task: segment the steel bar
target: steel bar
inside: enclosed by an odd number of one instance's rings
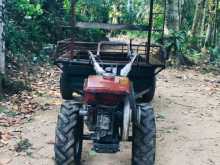
[[[147,47],[146,62],[147,63],[149,63],[149,59],[151,46],[150,47],[151,43],[151,34],[152,36],[151,32],[152,34],[153,24],[153,14],[154,0],[150,0],[150,9],[149,24],[148,38]]]

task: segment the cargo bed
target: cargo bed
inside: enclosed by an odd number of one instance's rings
[[[88,50],[96,54],[99,52],[99,61],[101,65],[105,68],[111,66],[117,67],[119,72],[129,61],[128,55],[129,45],[132,51],[138,53],[139,55],[132,67],[132,69],[128,77],[133,83],[135,93],[139,93],[145,90],[151,86],[155,79],[155,75],[165,68],[166,53],[162,46],[154,44],[150,45],[150,54],[147,53],[147,43],[132,43],[127,44],[119,41],[114,43],[114,44],[106,42],[105,44],[102,43],[101,49],[98,42],[85,42],[73,41],[70,39],[66,39],[68,40],[59,41],[57,45],[55,56],[55,62],[58,67],[63,71],[61,78],[65,81],[68,86],[68,90],[75,92],[82,93],[84,81],[89,75],[95,75],[91,59],[89,57]]]

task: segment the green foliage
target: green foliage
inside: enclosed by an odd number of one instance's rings
[[[144,39],[146,40],[148,36],[148,33],[147,32],[133,31],[126,31],[126,35],[130,38],[133,39],[137,38]]]
[[[69,12],[71,8],[71,4],[69,0],[64,0],[64,9],[68,12]]]
[[[52,0],[37,1],[23,0],[8,0],[5,7],[6,8],[5,23],[5,35],[6,49],[11,58],[15,59],[20,63],[27,63],[40,61],[44,61],[48,59],[48,54],[42,53],[42,49],[49,44],[56,44],[56,41],[71,37],[73,33],[73,30],[68,28],[64,28],[65,26],[69,26],[70,20],[70,1],[66,0],[62,3]],[[76,31],[74,33],[78,39],[83,40],[92,41],[99,40],[105,36],[104,31],[98,30],[80,30]],[[97,13],[101,17],[98,19],[103,19],[103,11],[97,11],[94,9],[90,10],[88,5],[84,10],[85,11],[87,9]]]
[[[103,0],[79,0],[77,4],[76,10],[78,19],[82,21],[87,21],[91,22],[93,21],[100,22],[107,22],[108,20],[108,13],[110,5],[107,1]]]
[[[172,46],[176,48],[175,49],[178,51],[182,51],[180,50],[182,49],[184,44],[185,44],[187,40],[187,36],[185,32],[186,31],[178,31],[180,32],[171,31],[169,36],[166,38],[165,47],[168,48]]]
[[[6,46],[7,50],[11,51],[13,55],[23,56],[28,56],[31,52],[35,52],[41,48],[42,47],[42,43],[40,42],[44,36],[42,36],[43,31],[39,25],[39,21],[38,19],[43,13],[42,9],[40,4],[31,4],[29,0],[11,0],[6,2],[6,12],[7,14],[5,20],[5,36]]]
[[[165,46],[169,53],[175,54],[176,55],[175,59],[179,55],[180,55],[184,56],[185,60],[190,61],[190,63],[196,64],[207,63],[216,65],[220,66],[220,49],[217,45],[215,48],[209,47],[207,48],[203,47],[203,44],[204,38],[200,37],[193,37],[188,35],[185,30],[180,31],[177,32],[173,31],[172,30],[169,36],[165,38],[165,43],[164,41]]]
[[[182,7],[182,11],[180,11],[181,13],[182,18],[181,19],[181,28],[180,26],[181,30],[183,30],[188,31],[191,27],[193,23],[193,20],[196,7],[196,1],[188,0],[184,0],[184,5]]]
[[[220,66],[220,47],[215,47],[215,48],[210,50],[211,54],[211,62],[216,65]]]
[[[39,61],[45,61],[49,60],[48,53],[41,50],[51,45],[55,45],[57,41],[74,36],[76,39],[86,41],[98,41],[104,39],[108,31],[100,30],[83,30],[67,28],[70,24],[71,20],[71,0],[6,0],[5,27],[5,33],[6,49],[11,58],[17,60],[21,63],[35,63]],[[127,24],[129,23],[143,25],[148,25],[150,7],[149,9],[150,0],[131,0],[132,4],[128,4],[128,0],[78,0],[76,8],[76,14],[77,20],[82,21],[112,23],[114,24],[119,23]],[[166,39],[165,46],[179,52],[185,56],[197,60],[202,56],[201,49],[204,44],[205,33],[199,37],[190,37],[186,34],[191,28],[195,11],[195,1],[188,0],[184,0],[184,5],[179,4],[181,9],[180,9],[179,13],[181,17],[180,24],[181,24],[179,32],[171,32],[171,35]],[[121,33],[126,35],[131,38],[138,38],[147,39],[148,34],[144,32],[132,31],[124,31],[120,33],[111,32],[116,35]],[[154,15],[153,28],[156,29],[163,29],[164,19],[163,15]],[[156,13],[163,13],[164,5],[164,0],[155,0],[154,11]],[[218,61],[219,57],[219,49],[208,48],[211,57],[211,61]],[[161,41],[161,33],[152,33],[152,37],[155,42]],[[205,21],[207,21],[208,13],[206,17]]]
[[[15,147],[15,151],[18,152],[26,152],[28,149],[32,147],[32,145],[29,140],[30,139],[21,139],[17,144]]]

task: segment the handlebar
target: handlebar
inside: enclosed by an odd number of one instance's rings
[[[132,68],[132,66],[138,55],[139,54],[136,54],[132,53],[132,57],[133,56],[130,62],[123,67],[120,72],[120,76],[124,76],[124,77],[128,76],[128,75]],[[96,62],[95,55],[90,51],[88,51],[89,54],[93,62],[94,70],[95,70],[97,74],[102,75],[106,74],[106,71],[101,67],[97,61]]]
[[[89,54],[93,62],[93,65],[95,70],[97,74],[101,75],[106,73],[102,67],[101,67],[97,61],[96,62],[95,55],[90,51],[88,51]]]

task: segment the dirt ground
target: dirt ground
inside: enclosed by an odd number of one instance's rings
[[[155,110],[157,121],[157,144],[156,165],[220,165],[220,81],[220,77],[215,77],[210,74],[203,75],[195,71],[190,70],[180,71],[168,69],[158,76],[158,84],[155,98],[152,103]],[[31,120],[24,124],[8,127],[0,127],[0,131],[10,131],[14,136],[6,144],[0,144],[0,165],[54,165],[53,147],[54,139],[54,132],[57,118],[57,114],[59,107],[60,98],[52,96],[39,98],[39,102],[56,102],[51,110],[45,111],[40,111],[34,114]],[[121,152],[113,155],[105,154],[97,154],[91,151],[91,142],[86,142],[84,145],[82,165],[129,165],[131,157],[131,148],[129,143],[122,144]],[[22,139],[27,139],[31,146],[27,150],[20,152],[15,152],[15,145]]]

